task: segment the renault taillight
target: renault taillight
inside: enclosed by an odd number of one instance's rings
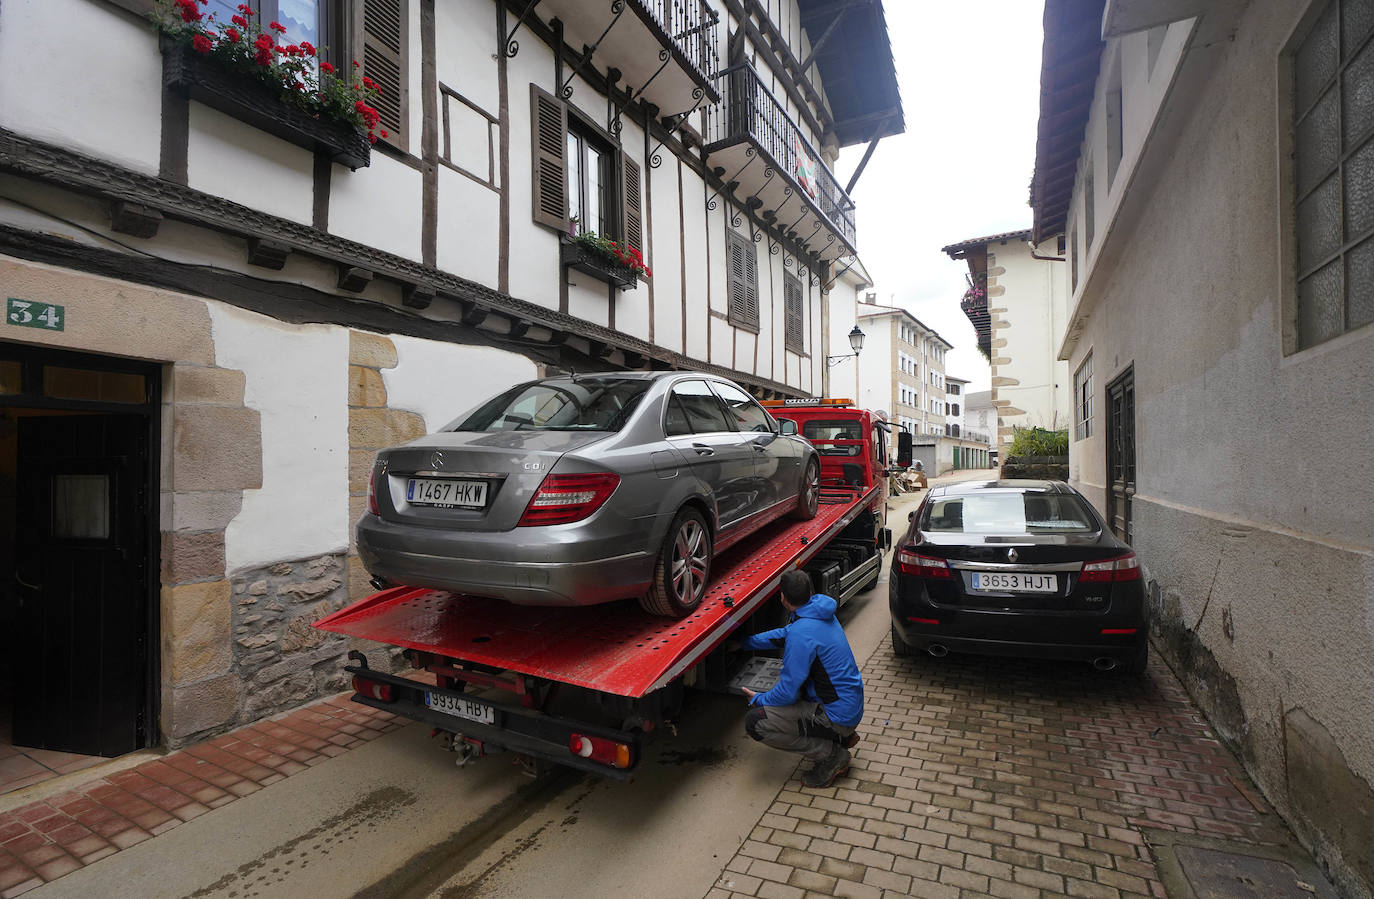
[[[900,574],[931,578],[951,578],[952,574],[945,559],[921,555],[909,548],[900,548],[896,554],[897,567]]]
[[[1099,561],[1084,563],[1079,579],[1079,583],[1092,583],[1119,582],[1139,580],[1141,576],[1139,560],[1133,552],[1121,556]]]

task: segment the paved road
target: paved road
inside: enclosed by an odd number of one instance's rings
[[[1162,831],[1184,838],[1209,835],[1258,845],[1288,838],[1164,667],[1156,662],[1143,682],[1097,675],[1085,666],[965,658],[897,660],[889,652],[885,572],[880,587],[848,604],[842,613],[867,683],[868,707],[854,767],[835,787],[819,791],[801,787],[791,758],[751,742],[742,731],[744,703],[733,696],[696,695],[688,705],[678,737],[655,745],[633,784],[619,784],[567,773],[532,782],[498,756],[459,770],[418,725],[405,726],[51,882],[28,895],[139,897],[558,897],[895,896],[1164,896],[1168,873],[1158,869],[1145,842]],[[891,501],[894,531],[924,493]],[[949,480],[984,476],[966,471]]]

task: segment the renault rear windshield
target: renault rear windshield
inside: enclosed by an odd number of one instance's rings
[[[1094,516],[1079,498],[1073,495],[989,490],[989,491],[935,498],[929,504],[920,529],[930,532],[983,534],[1011,534],[1091,533],[1099,529]]]
[[[512,388],[480,406],[470,414],[446,427],[448,431],[484,432],[514,430],[581,431],[617,431],[621,429],[650,386],[648,380],[612,378],[565,378],[526,383]]]

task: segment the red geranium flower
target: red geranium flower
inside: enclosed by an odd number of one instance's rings
[[[335,71],[335,67],[327,62],[321,62],[320,65],[321,71],[328,74],[333,74]]]
[[[361,64],[357,61],[355,59],[352,64],[354,68],[360,68]]]
[[[389,136],[387,131],[383,128],[380,133],[382,138],[386,138]]]
[[[200,21],[202,17],[200,10],[195,0],[178,0],[177,5],[179,8],[180,15],[184,22],[191,23]]]
[[[253,11],[252,7],[246,3],[242,3],[237,6],[237,9],[246,16],[247,15],[251,15]]]
[[[241,40],[241,34],[233,27],[225,29],[224,34],[231,42],[236,43]]]
[[[309,41],[301,41],[300,48],[306,55],[313,56],[317,55],[317,49]]]
[[[263,51],[270,51],[274,46],[274,41],[272,37],[265,34],[260,34],[255,43],[256,48]]]
[[[368,88],[374,88],[375,84],[370,77],[365,75],[362,79],[363,85]]]
[[[284,34],[287,30],[287,28],[278,22],[274,21],[269,24],[270,29]]]
[[[255,62],[262,66],[269,66],[273,61],[273,55],[270,49],[258,49],[254,56]]]
[[[248,28],[248,21],[242,16],[238,15],[234,15],[231,19],[232,23],[242,28]]]
[[[209,53],[213,48],[213,43],[209,38],[202,34],[195,34],[192,39],[192,44],[195,50],[201,53]]]

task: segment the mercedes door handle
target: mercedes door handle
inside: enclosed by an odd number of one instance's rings
[[[704,455],[709,456],[714,454],[714,452],[708,445],[694,443],[693,446],[695,452],[699,455]]]
[[[753,443],[752,446],[755,451],[761,453],[766,452],[767,448],[765,445],[758,443]]]

